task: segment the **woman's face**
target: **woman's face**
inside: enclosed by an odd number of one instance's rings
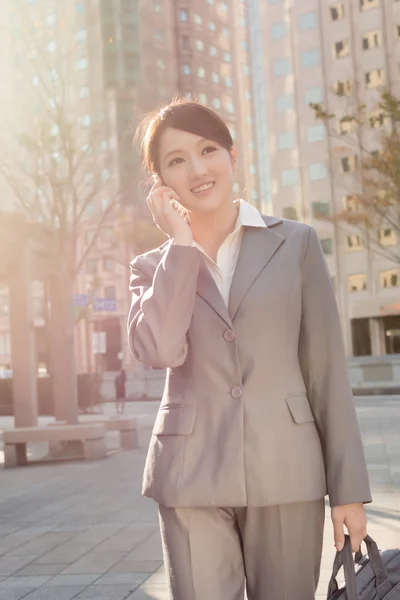
[[[160,173],[163,183],[175,191],[181,203],[189,212],[198,213],[209,213],[218,211],[226,204],[232,202],[232,189],[234,160],[230,153],[218,143],[178,129],[167,128],[160,138],[159,147]]]

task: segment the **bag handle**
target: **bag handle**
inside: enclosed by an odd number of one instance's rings
[[[350,539],[350,536],[346,534],[344,547],[341,552],[337,552],[334,561],[333,570],[328,589],[328,599],[339,590],[336,578],[341,567],[343,566],[346,586],[346,592],[348,600],[359,600],[356,587],[356,579]],[[367,547],[368,557],[376,578],[377,590],[377,594],[379,599],[383,598],[390,588],[390,584],[385,566],[383,562],[376,543],[368,534],[364,540]],[[363,557],[360,547],[355,556],[355,562],[359,563]]]

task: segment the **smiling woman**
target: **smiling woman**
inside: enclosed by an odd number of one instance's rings
[[[351,393],[336,302],[323,252],[315,229],[306,224],[260,214],[254,206],[232,197],[232,182],[236,161],[232,138],[225,123],[211,109],[195,102],[180,100],[145,118],[138,131],[145,164],[155,181],[147,199],[155,224],[171,238],[161,247],[135,258],[131,265],[132,302],[128,320],[129,345],[136,360],[156,368],[167,368],[166,384],[152,434],[143,477],[143,494],[158,502],[166,575],[173,600],[237,600],[244,597],[245,584],[249,600],[276,600],[281,598],[315,600],[323,541],[324,495],[329,493],[337,549],[343,541],[345,523],[356,551],[367,529],[363,503],[371,501],[364,456]]]

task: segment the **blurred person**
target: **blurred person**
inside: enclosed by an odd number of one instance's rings
[[[152,432],[143,478],[143,494],[158,502],[163,551],[170,597],[176,600],[243,600],[245,585],[248,600],[314,600],[320,570],[324,522],[324,495],[329,496],[336,549],[342,549],[346,526],[355,552],[366,534],[365,504],[371,500],[367,470],[352,395],[336,302],[324,256],[315,229],[306,224],[264,215],[243,200],[233,200],[232,189],[237,156],[228,127],[212,109],[192,101],[177,100],[161,110],[147,115],[137,130],[146,167],[155,180],[147,200],[154,222],[170,239],[159,248],[135,258],[131,264],[132,303],[127,325],[130,349],[137,360],[167,370],[165,389]]]
[[[116,410],[117,414],[124,414],[125,409],[126,387],[126,372],[122,367],[120,371],[117,375],[114,380],[116,396]]]

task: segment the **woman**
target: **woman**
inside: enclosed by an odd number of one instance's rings
[[[363,503],[371,501],[366,466],[352,398],[335,298],[315,229],[305,224],[262,215],[245,201],[233,202],[231,189],[237,161],[228,127],[211,109],[182,99],[147,117],[139,127],[145,164],[156,180],[147,201],[155,223],[170,239],[164,246],[136,258],[131,265],[132,302],[128,325],[130,347],[136,359],[167,370],[166,386],[154,426],[144,473],[143,493],[158,502],[165,564],[171,598],[178,600],[242,600],[245,583],[249,600],[313,600],[318,581],[323,538],[324,496],[329,493],[336,548],[342,548],[346,524],[355,552],[366,533],[366,518]]]

